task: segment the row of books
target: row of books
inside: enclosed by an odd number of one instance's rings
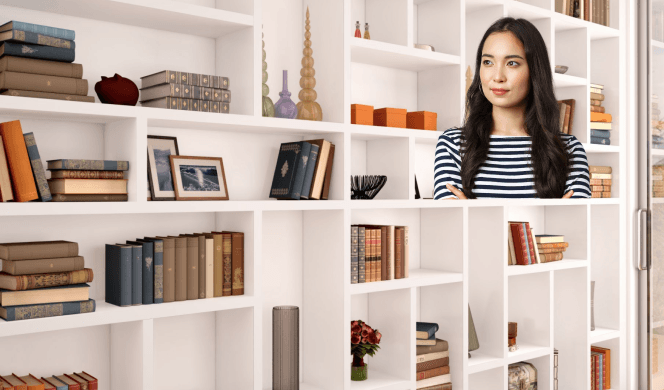
[[[591,390],[604,390],[611,389],[611,351],[610,349],[593,346],[591,348]]]
[[[612,180],[612,166],[598,166],[590,165],[589,167],[591,198],[611,198]]]
[[[560,235],[551,235],[547,234],[539,235],[534,235],[529,223],[530,222],[508,221],[508,265],[527,265],[544,263],[562,260],[564,252],[569,244],[564,241],[564,236]]]
[[[417,389],[432,390],[452,390],[451,376],[449,362],[449,343],[445,340],[436,338],[436,333],[439,329],[438,323],[416,322],[416,348],[417,362],[416,360]]]
[[[335,145],[324,139],[316,139],[296,142],[282,143],[279,150],[269,197],[279,199],[293,200],[308,199],[328,199],[334,155]]]
[[[122,244],[106,244],[106,302],[119,306],[126,306],[201,299],[244,294],[244,233],[223,231],[207,233],[183,234],[179,236],[155,237],[147,237]]]
[[[610,135],[612,128],[612,115],[605,112],[605,107],[602,106],[605,96],[603,93],[604,86],[600,84],[590,84],[590,105],[591,109],[590,116],[590,127],[591,131],[590,136],[590,143],[595,144],[610,145]]]
[[[141,105],[147,107],[220,113],[229,113],[230,109],[231,96],[228,77],[168,70],[164,70],[141,78]]]
[[[19,377],[15,374],[0,376],[0,389],[9,390],[97,390],[99,385],[97,378],[94,377],[84,371],[78,373],[64,374],[38,378],[31,374]]]
[[[78,254],[78,243],[67,241],[41,241],[37,242],[5,243],[0,245],[0,260],[2,260],[2,271],[0,275],[0,317],[9,321],[94,312],[96,307],[95,300],[89,298],[89,284],[93,279],[92,269],[86,268],[84,258]]]
[[[409,259],[408,226],[380,225],[351,225],[351,284],[364,283],[406,278],[409,276]]]
[[[555,5],[555,11],[559,13],[602,25],[606,26],[610,26],[610,0],[556,0]]]
[[[557,100],[559,111],[559,120],[560,132],[567,134],[572,134],[573,123],[575,107],[575,99],[567,99],[563,100]]]
[[[17,21],[11,21],[0,26],[0,90],[3,95],[18,96],[89,102],[95,102],[94,97],[88,95],[88,80],[82,79],[83,73],[82,65],[73,63],[75,59],[75,31],[47,26]]]

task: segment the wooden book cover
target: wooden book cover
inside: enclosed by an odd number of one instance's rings
[[[366,228],[362,226],[358,226],[358,283],[366,283]]]
[[[106,302],[119,306],[132,306],[132,247],[125,245],[116,245],[106,244],[105,249],[105,298]]]
[[[314,174],[310,191],[309,199],[321,199],[326,170],[331,147],[331,143],[329,141],[322,139],[318,139],[314,140],[307,140],[306,142],[319,146],[319,152],[315,167],[314,168]]]
[[[16,375],[12,374],[13,375],[8,375],[2,376],[3,380],[13,386],[13,389],[18,390],[27,390],[27,384]]]
[[[44,202],[49,201],[52,199],[48,184],[47,182],[45,170],[41,159],[34,135],[35,134],[31,132],[24,134],[24,139],[29,157],[31,162],[32,171],[37,189],[39,194],[39,199]]]
[[[394,226],[390,225],[391,226],[387,226],[386,233],[387,242],[385,247],[387,252],[386,255],[386,266],[387,280],[392,280],[395,278],[394,271],[395,266],[394,261]]]
[[[39,379],[35,377],[31,374],[27,375],[19,378],[24,381],[26,383],[27,387],[28,390],[44,390],[45,387],[43,382]]]
[[[198,241],[199,241],[197,236],[185,234],[180,235],[187,238],[187,300],[193,300],[198,299],[198,250],[199,246]]]
[[[325,173],[325,177],[323,187],[323,191],[320,199],[326,200],[329,198],[329,194],[331,179],[333,164],[334,159],[335,145],[331,143],[330,150],[326,167]]]
[[[83,67],[81,64],[26,58],[11,56],[5,56],[0,59],[0,72],[8,71],[9,72],[15,72],[65,77],[75,79],[82,79],[83,71]]]
[[[68,390],[81,390],[80,385],[64,374],[60,375],[54,376],[62,382],[68,385]]]
[[[0,73],[0,90],[5,90],[9,89],[66,94],[85,96],[88,94],[88,81],[84,79],[77,79],[54,76],[46,75],[41,75],[6,71]]]
[[[13,261],[9,260],[2,260],[2,271],[11,275],[23,275],[44,273],[63,272],[75,271],[84,269],[84,258],[80,256],[73,257],[48,259],[28,260]]]
[[[188,282],[187,273],[188,269],[187,264],[187,244],[188,242],[187,237],[169,237],[170,238],[174,238],[175,242],[175,301],[183,301],[187,300],[187,290],[188,292],[187,283]]]
[[[429,369],[423,371],[417,372],[417,379],[415,380],[419,381],[437,376],[441,375],[445,375],[450,373],[450,368],[448,364],[447,366],[443,366]]]
[[[13,194],[10,177],[9,170],[3,144],[2,138],[0,135],[0,201],[5,202],[13,200]]]
[[[142,287],[142,304],[154,304],[154,242],[134,241],[127,241],[128,244],[141,246],[142,250],[139,258],[141,261]]]
[[[118,202],[122,201],[124,202],[128,201],[128,194],[52,194],[52,201],[57,202]]]
[[[163,302],[175,302],[175,286],[176,282],[175,275],[175,239],[170,237],[158,237],[155,238],[163,241]]]
[[[38,199],[39,197],[35,183],[31,165],[22,131],[20,121],[12,121],[10,122],[0,123],[0,136],[2,137],[5,153],[8,163],[11,179],[13,186],[13,196],[16,201],[20,202],[24,202]]]
[[[87,381],[88,383],[89,390],[98,390],[98,382],[97,378],[94,377],[84,371],[80,373],[75,374]]]
[[[437,359],[425,362],[419,363],[416,364],[416,372],[421,372],[426,370],[450,365],[449,364],[449,357],[438,359]]]
[[[143,305],[143,264],[143,249],[142,245],[135,245],[127,241],[127,246],[131,247],[132,252],[131,269],[132,269],[131,274],[132,284],[131,290],[132,294],[131,303],[133,305]]]
[[[14,306],[38,304],[64,302],[81,301],[89,299],[89,284],[76,284],[78,285],[47,287],[38,289],[17,291],[7,290],[0,290],[0,306]]]
[[[40,241],[38,242],[28,242],[6,243],[0,244],[0,259],[5,260],[22,260],[45,259],[78,256],[78,243],[67,241]]]
[[[562,100],[569,108],[569,118],[567,118],[567,110],[566,113],[566,118],[567,130],[564,132],[567,134],[573,134],[573,128],[575,109],[575,99],[564,99],[566,100]]]
[[[45,377],[41,378],[44,383],[47,384],[47,383],[51,385],[53,389],[58,390],[68,390],[68,386],[57,378],[57,377],[52,376],[47,378]]]
[[[81,390],[89,390],[88,382],[82,378],[77,375],[73,373],[71,374],[64,374],[66,375],[73,380],[79,384]]]
[[[153,302],[158,304],[164,302],[163,286],[164,280],[164,241],[160,239],[146,237],[142,239],[137,239],[137,241],[144,242],[148,241],[153,243]]]
[[[124,179],[48,179],[47,181],[51,192],[54,194],[127,194],[127,184],[128,180]]]
[[[399,279],[403,278],[402,269],[403,271],[402,262],[402,235],[403,237],[402,227],[395,227],[395,279]]]
[[[432,377],[430,378],[419,380],[416,382],[417,384],[416,388],[419,389],[425,388],[429,386],[440,385],[440,384],[451,383],[451,374],[444,374],[446,375],[441,375]]]

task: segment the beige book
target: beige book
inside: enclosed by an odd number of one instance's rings
[[[590,179],[612,179],[612,174],[610,173],[590,173]]]
[[[194,235],[182,234],[180,235],[187,238],[187,288],[187,300],[193,300],[198,299],[199,290],[198,289],[198,250],[199,246],[198,241],[198,237]]]
[[[430,361],[447,357],[449,357],[449,351],[444,351],[440,352],[437,352],[419,355],[416,356],[416,363],[420,363]]]
[[[214,298],[214,238],[210,236],[211,237],[206,236],[206,291],[205,298]]]
[[[2,271],[12,275],[22,275],[42,273],[49,273],[75,271],[84,269],[84,258],[80,256],[74,256],[76,257],[58,258],[47,259],[25,260],[14,261],[8,260],[2,260]]]
[[[534,250],[536,257],[537,263],[540,264],[541,262],[539,248],[535,247]],[[530,228],[530,233],[533,240],[534,243],[535,241],[535,235],[533,229],[534,228]]]
[[[187,270],[187,244],[188,242],[187,237],[175,237],[169,236],[169,238],[175,238],[175,301],[183,301],[187,300]]]
[[[432,386],[444,384],[451,383],[451,374],[444,374],[446,375],[441,375],[417,381],[416,389],[421,389],[426,388]]]
[[[46,92],[29,91],[14,89],[9,89],[1,93],[3,95],[22,97],[37,98],[57,100],[62,100],[83,102],[94,103],[96,99],[92,96],[85,96],[69,94]]]
[[[508,222],[508,232],[507,230],[508,237],[510,260],[510,264],[512,265],[516,265],[517,263],[517,259],[515,250],[514,243],[511,231],[510,225]]]
[[[416,345],[421,346],[419,345],[426,346],[431,346],[436,345],[436,341],[435,339],[431,340],[426,339],[416,339]]]
[[[223,296],[223,238],[222,234],[217,233],[213,233],[214,245],[214,258],[213,273],[214,271],[213,280],[213,287],[214,285],[213,296],[215,297],[219,297]]]
[[[196,234],[198,237],[198,299],[206,299],[206,269],[207,269],[206,265],[207,261],[206,257],[207,247],[206,238],[204,234]]]
[[[309,199],[320,199],[322,194],[322,190],[325,178],[325,174],[328,160],[328,156],[330,152],[331,143],[329,141],[322,139],[317,139],[315,140],[307,140],[305,141],[319,146],[319,153],[314,170],[314,175],[312,181],[309,197]]]
[[[127,194],[127,179],[48,179],[49,188],[52,193],[59,194]]]
[[[83,71],[83,66],[80,64],[46,60],[11,56],[5,56],[0,59],[0,71],[16,72],[64,77],[78,79],[82,79]]]
[[[31,290],[13,291],[4,290],[0,292],[0,306],[4,307],[11,306],[39,304],[55,303],[60,302],[85,301],[89,299],[89,286],[85,285],[63,287]]]
[[[612,130],[612,123],[610,122],[590,122],[590,129],[599,130]]]
[[[388,274],[387,276],[387,280],[394,280],[395,271],[394,252],[394,241],[395,243],[394,237],[395,231],[394,226],[387,226],[387,256],[386,260],[388,264],[387,265]]]
[[[14,89],[19,90],[28,90],[38,92],[45,92],[67,94],[86,96],[88,92],[88,81],[84,79],[76,79],[63,77],[5,71],[0,73],[0,90]],[[2,55],[2,48],[0,48],[0,55]]]
[[[8,166],[6,157],[3,145],[2,137],[0,135],[0,201],[5,202],[13,200],[13,196],[10,178]]]

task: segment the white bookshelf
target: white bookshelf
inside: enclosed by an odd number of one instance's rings
[[[140,85],[140,77],[166,69],[228,76],[232,93],[231,114],[226,115],[0,96],[0,121],[21,119],[24,132],[34,131],[42,159],[71,158],[129,160],[129,202],[100,203],[0,203],[0,242],[64,239],[78,242],[87,266],[95,271],[90,294],[97,302],[96,313],[0,323],[0,349],[14,351],[0,358],[2,372],[43,376],[83,369],[100,379],[100,389],[270,389],[272,378],[272,306],[299,305],[301,390],[399,390],[416,388],[415,321],[438,322],[438,337],[450,341],[450,366],[455,390],[506,390],[508,364],[526,360],[538,367],[540,390],[553,390],[553,348],[560,350],[560,388],[590,389],[589,345],[611,347],[614,388],[627,388],[626,287],[626,99],[624,2],[612,1],[611,28],[553,13],[554,2],[549,0],[279,0],[1,0],[0,10],[6,18],[76,30],[76,62],[83,64],[91,97],[99,77],[119,73]],[[553,74],[557,97],[577,99],[573,133],[584,145],[591,165],[611,165],[615,171],[612,198],[445,201],[414,199],[414,177],[424,198],[432,196],[433,156],[439,132],[462,123],[466,66],[473,67],[476,48],[487,26],[502,16],[525,17],[541,30],[554,65],[560,62],[570,66],[567,75]],[[181,234],[224,229],[245,232],[245,296],[120,308],[104,302],[104,245],[145,236]],[[230,201],[146,202],[146,135],[177,136],[180,154],[223,157]],[[280,143],[325,137],[337,146],[329,201],[278,201],[267,198]],[[410,278],[364,284],[350,284],[350,225],[359,223],[409,225]],[[260,117],[261,33],[265,33],[270,95],[275,103],[281,90],[281,70],[289,70],[289,89],[296,103],[306,7],[310,10],[318,99],[323,109],[323,123]],[[561,233],[570,244],[563,261],[524,267],[507,265],[507,220],[529,220],[536,233]],[[351,125],[350,105],[355,103],[438,112],[438,132]],[[384,333],[377,356],[367,358],[370,379],[359,383],[350,381],[349,321],[360,318]],[[605,84],[606,107],[615,119],[610,146],[589,144],[589,83]],[[349,175],[386,173],[389,182],[372,201],[351,201]],[[481,346],[468,358],[468,305],[472,311]],[[519,322],[518,351],[507,352],[507,321]],[[352,37],[356,20],[370,23],[371,42]],[[596,280],[595,331],[590,331],[590,280]],[[413,48],[414,42],[434,45],[435,53]]]

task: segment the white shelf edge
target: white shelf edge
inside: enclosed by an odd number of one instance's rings
[[[524,266],[518,265],[507,265],[507,276],[523,275],[544,272],[577,268],[584,268],[588,266],[589,262],[585,260],[564,259],[558,261]]]
[[[472,374],[481,372],[504,366],[504,359],[487,355],[477,352],[471,352],[471,358],[468,359],[468,370],[469,374]]]
[[[409,288],[454,283],[459,283],[463,281],[463,275],[460,273],[454,273],[438,271],[427,269],[410,269],[408,278],[399,279],[365,283],[351,284],[349,291],[350,295],[360,294]]]
[[[351,381],[351,390],[402,390],[411,386],[412,382],[408,380],[401,379],[389,374],[369,368],[368,379],[363,381]],[[371,367],[370,362],[368,367]]]
[[[589,341],[590,339],[590,344],[593,344],[613,339],[620,338],[621,334],[619,330],[608,329],[604,328],[596,327],[595,331],[591,331]]]
[[[419,71],[443,66],[454,65],[459,65],[461,62],[459,56],[438,52],[433,52],[421,49],[378,41],[353,38],[349,43],[351,51],[350,58],[351,63],[359,63],[391,68],[413,71]]]
[[[515,363],[524,360],[528,360],[552,354],[553,352],[553,348],[530,345],[524,345],[517,343],[519,345],[520,349],[514,352],[508,352],[508,355],[506,363],[509,364]]]

